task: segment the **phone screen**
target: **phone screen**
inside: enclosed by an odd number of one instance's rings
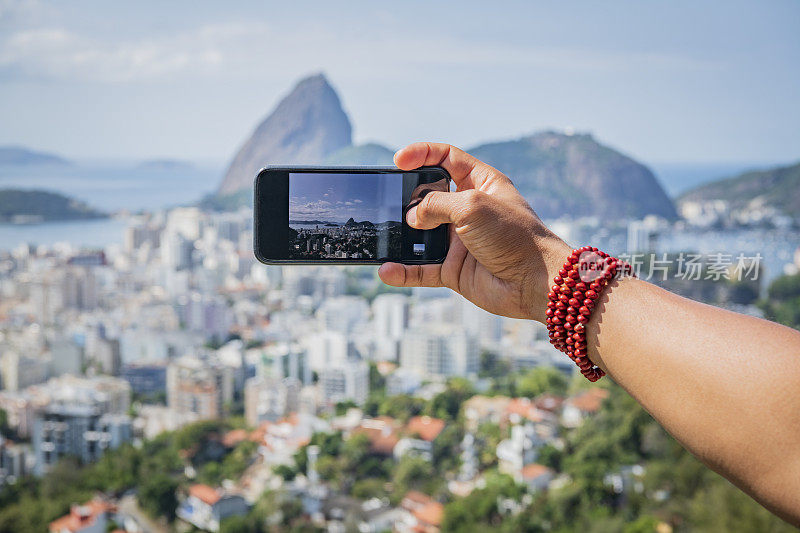
[[[260,171],[255,188],[255,256],[265,263],[375,263],[394,261],[415,264],[443,262],[448,248],[448,227],[443,226],[430,230],[417,230],[407,225],[404,214],[430,192],[450,190],[449,174],[437,167],[428,167],[409,172],[392,169],[277,167]]]
[[[289,173],[289,245],[288,259],[293,260],[315,260],[338,259],[372,260],[401,257],[403,216],[403,180],[401,174],[333,174]]]

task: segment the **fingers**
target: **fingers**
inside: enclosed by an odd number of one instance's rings
[[[412,170],[424,166],[440,166],[446,169],[460,190],[479,187],[493,169],[489,166],[458,148],[445,143],[417,142],[397,151],[393,159],[397,167],[404,170]]]
[[[378,272],[379,277],[385,284],[398,287],[438,287],[442,286],[441,275],[441,264],[413,265],[405,265],[397,263],[384,263],[379,267]]]
[[[447,192],[434,191],[429,193],[415,206],[407,211],[406,220],[409,225],[417,229],[432,229],[442,224],[449,223],[459,223],[463,215],[472,205],[471,197],[475,195],[475,191]]]

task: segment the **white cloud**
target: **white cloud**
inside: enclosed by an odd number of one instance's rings
[[[22,30],[10,33],[5,39],[0,39],[0,68],[11,70],[19,76],[30,77],[97,81],[102,82],[124,82],[157,79],[188,74],[218,74],[226,61],[240,52],[242,47],[255,40],[267,30],[258,24],[220,24],[203,26],[191,31],[173,36],[112,43],[96,40],[62,28],[39,28]]]
[[[335,31],[323,24],[309,22],[303,27],[271,27],[263,22],[245,21],[206,24],[186,31],[118,41],[104,40],[56,25],[46,26],[39,23],[20,29],[22,25],[0,37],[0,70],[11,72],[15,78],[59,79],[116,83],[193,76],[224,76],[228,78],[262,79],[270,72],[307,72],[321,66],[348,73],[359,79],[365,75],[395,75],[399,72],[467,66],[475,68],[503,66],[507,67],[565,70],[629,70],[638,69],[696,70],[718,66],[708,62],[685,56],[654,52],[624,51],[499,43],[478,43],[453,36],[439,36],[431,32],[414,34],[414,38],[392,33],[365,44],[364,37]],[[6,11],[12,14],[19,10],[17,3],[0,0],[0,21]]]

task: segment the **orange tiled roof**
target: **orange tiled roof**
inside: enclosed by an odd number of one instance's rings
[[[410,419],[405,429],[407,433],[416,434],[422,439],[429,442],[435,440],[445,427],[445,422],[444,420],[427,416],[415,416]]]
[[[570,399],[573,406],[584,412],[594,412],[598,411],[602,403],[602,401],[608,397],[609,393],[607,389],[599,388],[592,388]]]
[[[432,501],[421,508],[412,512],[415,518],[425,525],[429,525],[439,527],[443,517],[444,507],[440,502]]]
[[[189,494],[209,505],[213,505],[220,500],[220,494],[213,488],[204,484],[194,484],[189,489]]]
[[[99,515],[106,512],[113,511],[116,507],[112,504],[99,499],[94,499],[83,505],[73,505],[69,514],[53,521],[49,525],[49,530],[52,532],[68,531],[73,532],[79,531],[95,523]]]
[[[230,448],[234,447],[241,442],[247,439],[248,435],[247,431],[243,429],[236,429],[230,431],[225,434],[222,441],[224,446]]]
[[[537,408],[547,411],[555,411],[560,408],[563,402],[563,398],[552,394],[544,394],[535,398],[534,402]]]
[[[355,429],[353,433],[366,435],[370,442],[370,450],[374,453],[384,455],[392,455],[394,448],[399,441],[399,437],[396,430],[396,421],[390,417],[380,417],[376,419],[362,421],[361,426]]]
[[[539,477],[550,472],[549,468],[543,465],[535,463],[530,464],[526,465],[522,468],[522,475],[523,479],[531,480]]]
[[[412,490],[407,492],[404,496],[401,502],[401,507],[407,510],[412,511],[423,507],[432,502],[432,498],[421,492]]]
[[[542,416],[538,411],[533,401],[528,398],[513,398],[508,404],[505,411],[509,414],[515,414],[534,422],[542,422]]]

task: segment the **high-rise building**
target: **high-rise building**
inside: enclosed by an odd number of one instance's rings
[[[368,305],[364,298],[353,296],[342,296],[334,298],[325,299],[316,314],[325,330],[338,332],[347,335],[353,332],[359,324],[365,320],[368,314]]]
[[[124,366],[121,372],[121,378],[127,381],[130,385],[133,393],[143,395],[152,395],[166,392],[166,372],[167,366],[165,362],[155,362],[151,363],[131,363]]]
[[[178,314],[186,330],[202,334],[208,339],[215,338],[220,341],[224,341],[227,337],[233,321],[231,310],[223,298],[216,296],[211,296],[195,292],[178,298]]]
[[[96,309],[99,305],[98,292],[98,282],[93,267],[89,266],[71,266],[63,272],[62,284],[63,302],[65,307],[84,311]]]
[[[0,377],[2,377],[2,389],[10,391],[18,391],[33,385],[41,383],[47,380],[49,369],[48,361],[40,358],[24,356],[15,351],[6,351],[0,358]]]
[[[322,369],[319,373],[319,382],[324,402],[328,407],[340,402],[351,401],[361,406],[366,400],[369,392],[369,367],[365,361],[354,359],[347,359]]]
[[[300,382],[292,378],[281,379],[266,377],[256,377],[248,380],[245,386],[244,401],[246,422],[254,427],[265,421],[277,421],[290,413],[298,411],[299,401]]]
[[[63,336],[57,336],[49,342],[50,352],[50,361],[51,375],[58,376],[66,374],[79,375],[83,374],[84,358],[84,354],[83,349],[70,339]]]
[[[431,377],[469,376],[477,373],[479,364],[479,346],[474,336],[461,326],[449,324],[430,324],[430,325],[409,330],[402,341],[401,350],[401,367],[415,372],[421,377]]]
[[[379,360],[397,361],[399,357],[400,342],[409,324],[409,310],[408,297],[401,294],[384,294],[376,297],[372,305],[375,342],[375,358]]]
[[[261,364],[260,371],[256,372],[260,375],[282,379],[287,378],[291,378],[298,381],[303,385],[309,385],[312,381],[312,369],[310,363],[310,358],[307,351],[297,344],[283,343],[279,343],[265,349],[261,357]]]
[[[217,419],[223,416],[226,407],[233,399],[233,373],[230,367],[199,359],[195,357],[185,356],[170,363],[167,369],[167,402],[169,407],[180,413],[194,413],[201,419]]]
[[[107,449],[115,449],[132,439],[132,427],[130,417],[122,414],[102,414],[100,407],[83,404],[74,404],[60,403],[49,405],[38,412],[34,422],[33,441],[35,464],[34,471],[36,475],[44,475],[61,457],[72,456],[83,462],[95,462]]]

